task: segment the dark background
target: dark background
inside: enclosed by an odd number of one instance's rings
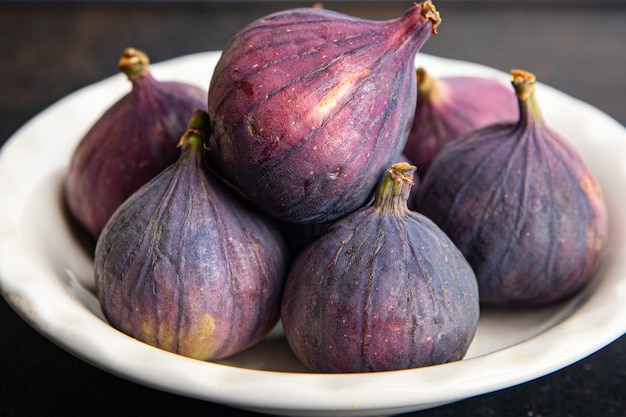
[[[299,6],[309,6],[314,2],[112,1],[0,1],[0,145],[22,125],[66,94],[117,73],[116,64],[123,47],[130,46],[145,50],[155,62],[191,53],[221,49],[234,33],[252,20],[274,11]],[[459,1],[433,0],[443,19],[438,35],[430,39],[422,51],[436,55],[481,63],[505,71],[520,67],[536,74],[538,80],[597,107],[626,125],[626,1]],[[154,416],[189,415],[252,416],[257,414],[173,395],[141,386],[113,376],[87,364],[58,348],[35,331],[1,299],[0,315],[0,416]],[[602,350],[562,370],[527,383],[434,409],[410,414],[421,417],[466,416],[549,417],[626,416],[626,338],[622,337]],[[403,14],[412,2],[324,1],[326,8],[377,20],[394,18]]]

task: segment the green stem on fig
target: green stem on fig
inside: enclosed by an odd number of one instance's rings
[[[378,188],[374,204],[374,208],[380,212],[389,213],[398,216],[402,216],[409,212],[407,205],[407,201],[413,181],[413,177],[416,167],[405,162],[400,162],[391,166],[387,171]]]
[[[118,68],[121,72],[125,73],[129,80],[134,80],[145,76],[149,74],[149,57],[143,52],[134,48],[126,48],[123,52],[118,63]]]
[[[210,118],[207,112],[203,110],[196,110],[191,117],[188,123],[186,132],[182,136],[178,143],[178,147],[180,147],[184,150],[189,149],[195,150],[198,146],[202,146],[203,149],[208,149],[209,143],[209,139],[211,132]]]
[[[534,74],[520,69],[513,69],[510,73],[511,82],[515,90],[519,105],[520,115],[520,121],[524,122],[531,119],[536,123],[543,124],[543,117],[539,106],[535,96],[536,82],[536,78]]]
[[[418,96],[423,98],[428,96],[433,88],[437,81],[436,78],[432,77],[423,67],[419,67],[416,71],[417,83],[417,90]]]

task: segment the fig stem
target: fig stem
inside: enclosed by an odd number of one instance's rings
[[[207,112],[203,110],[196,110],[191,117],[188,123],[186,132],[182,136],[179,141],[177,146],[183,149],[192,148],[194,149],[198,146],[202,146],[204,149],[208,149],[209,143],[209,138],[211,133],[210,118]]]
[[[118,68],[121,72],[125,73],[130,81],[149,75],[149,57],[143,52],[134,48],[129,47],[124,50],[118,62]]]
[[[536,84],[536,78],[534,74],[520,69],[513,69],[510,73],[510,78],[518,99],[520,114],[520,121],[524,122],[532,116],[532,120],[536,123],[543,124],[543,117],[539,105],[535,96]]]
[[[393,165],[388,169],[377,190],[374,206],[379,212],[387,213],[398,216],[403,216],[409,212],[407,202],[411,187],[414,183],[413,178],[416,167],[406,162],[400,162]]]
[[[419,67],[416,71],[418,93],[419,97],[427,97],[435,84],[437,82],[436,78],[431,76],[423,67]]]
[[[433,35],[437,35],[437,28],[441,23],[442,20],[439,13],[431,1],[427,0],[428,1],[421,1],[420,5],[422,9],[422,17],[425,19],[430,19],[432,22],[432,28],[431,30]]]
[[[420,39],[421,43],[414,44],[419,45],[418,50],[428,37],[425,32],[428,28],[428,24],[430,23],[430,34],[435,35],[437,34],[437,28],[441,21],[441,17],[430,0],[415,3],[405,14],[400,20],[404,21],[405,30],[401,35],[403,38]],[[417,36],[416,33],[422,34]]]

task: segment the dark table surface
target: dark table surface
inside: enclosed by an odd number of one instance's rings
[[[280,9],[309,5],[313,2],[214,2],[208,1],[162,2],[59,2],[41,1],[0,2],[0,144],[4,143],[22,124],[67,94],[116,73],[115,65],[122,49],[129,45],[145,50],[155,62],[191,53],[221,49],[235,32],[253,19]],[[428,41],[422,52],[476,62],[507,71],[513,68],[522,68],[535,73],[539,80],[593,105],[626,125],[626,1],[448,1],[434,1],[443,19],[438,35]],[[0,309],[0,416],[147,416],[196,415],[250,416],[257,414],[162,392],[118,378],[81,361],[44,338],[24,321],[2,299]],[[559,371],[523,384],[437,408],[409,414],[422,417],[467,416],[555,417],[626,416],[626,337],[622,337],[601,350]],[[400,16],[412,2],[326,2],[324,7],[367,18],[384,19]]]

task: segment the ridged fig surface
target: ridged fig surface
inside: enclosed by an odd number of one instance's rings
[[[66,181],[64,194],[69,210],[73,217],[96,240],[103,227],[118,206],[141,186],[177,160],[179,153],[176,144],[186,129],[187,122],[195,110],[206,109],[207,91],[195,86],[178,82],[157,80],[150,74],[148,57],[142,52],[128,47],[119,60],[120,71],[127,75],[133,88],[104,112],[82,138],[72,156]]]
[[[418,97],[415,116],[404,152],[412,163],[416,165],[419,176],[423,177],[438,152],[448,143],[469,132],[494,123],[518,120],[518,106],[514,90],[510,85],[506,85],[495,79],[473,76],[456,76],[438,77],[428,72],[423,66],[416,70],[418,89]]]
[[[282,289],[287,268],[287,250],[280,234],[264,214],[244,203],[202,167],[202,144],[190,132],[183,146],[179,160],[141,188],[122,204],[105,227],[98,241],[95,254],[95,274],[97,293],[104,313],[112,326],[141,341],[166,350],[197,359],[208,360],[232,355],[257,342],[268,333],[278,320]]]
[[[518,95],[520,114],[516,122],[492,125],[470,134],[444,148],[435,160],[418,190],[417,210],[429,217],[447,233],[472,265],[478,279],[481,301],[501,305],[542,305],[561,300],[579,291],[592,277],[600,261],[607,238],[607,213],[600,188],[593,175],[573,147],[547,125],[541,115],[534,91],[535,83],[534,75],[523,71],[512,71],[511,76]]]
[[[257,205],[275,217],[294,223],[324,223],[340,217],[362,206],[389,165],[397,160],[405,144],[415,108],[416,87],[414,63],[416,54],[435,29],[441,19],[429,1],[412,6],[403,17],[388,21],[369,21],[324,9],[310,8],[289,9],[256,20],[237,33],[225,48],[213,74],[209,89],[208,111],[212,118],[223,170],[233,183]]]
[[[414,168],[406,164],[396,164],[382,182],[376,202],[349,215],[334,223],[317,239],[301,252],[291,267],[284,290],[281,317],[287,340],[298,358],[311,370],[325,372],[362,372],[407,369],[459,360],[463,358],[474,336],[479,316],[479,303],[476,279],[470,266],[447,236],[432,222],[421,214],[407,210],[408,185],[403,182]]]

